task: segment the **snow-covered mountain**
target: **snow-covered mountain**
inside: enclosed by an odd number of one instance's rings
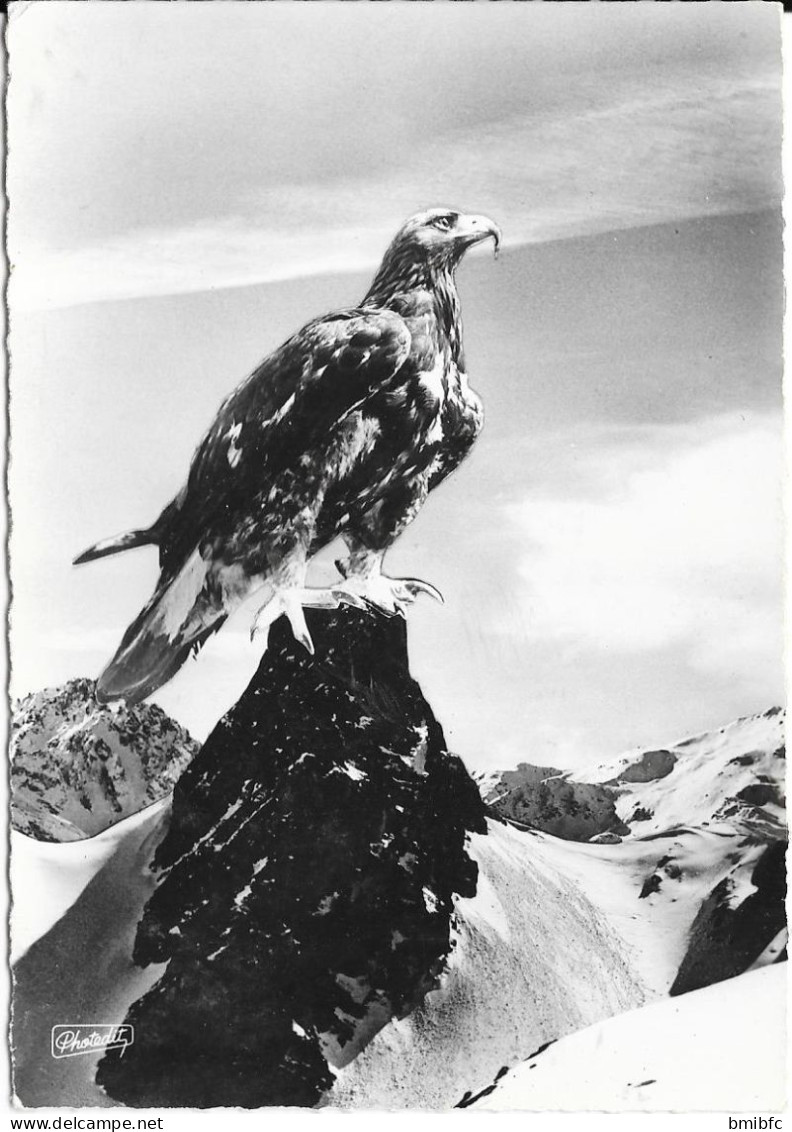
[[[575,776],[580,783],[608,784],[618,792],[617,811],[621,819],[643,837],[681,827],[734,826],[768,839],[786,836],[785,805],[785,715],[781,708],[773,707],[761,715],[742,718],[715,731],[682,740],[668,749],[631,753]]]
[[[530,790],[523,790],[519,822],[504,817],[504,789],[489,812],[459,759],[448,753],[439,724],[408,670],[404,622],[347,610],[308,613],[317,656],[311,659],[278,624],[254,681],[181,776],[173,796],[87,841],[84,879],[69,871],[70,904],[54,915],[22,887],[15,895],[15,916],[25,914],[27,950],[15,968],[15,1086],[25,1105],[321,1105],[345,1108],[446,1109],[472,1101],[549,1042],[554,1050],[609,1018],[654,1010],[652,1002],[711,984],[784,957],[781,715],[777,710],[657,752],[638,752],[576,776],[541,768],[527,775],[535,785],[551,784],[529,824]],[[124,1052],[53,1060],[47,1038],[54,1021],[99,1018],[136,1025],[136,1043]],[[43,845],[16,833],[14,851],[23,873],[49,873],[73,846]],[[776,1077],[759,1105],[754,1083],[734,1068],[732,1109],[772,1106]],[[672,1038],[663,1066],[684,1075],[687,1045]],[[548,1087],[534,1107],[564,1107]],[[562,821],[550,812],[553,799],[563,800]],[[522,767],[506,785],[527,779]]]
[[[15,704],[11,724],[11,798],[12,828],[38,840],[64,842],[92,836],[169,794],[178,778],[199,748],[186,731],[156,705],[142,704],[131,708],[122,703],[98,705],[95,698],[95,681],[77,678],[60,687],[29,694]]]
[[[677,828],[706,828],[712,825],[738,827],[767,840],[786,836],[784,712],[775,706],[763,714],[740,719],[718,730],[682,740],[667,749],[637,750],[577,773],[522,763],[514,770],[475,775],[485,800],[498,814],[565,839],[583,841],[608,833],[646,837]]]

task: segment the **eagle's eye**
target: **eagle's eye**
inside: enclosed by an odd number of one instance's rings
[[[435,217],[431,222],[433,226],[442,231],[448,231],[451,229],[453,222],[453,217],[446,215],[443,216]]]

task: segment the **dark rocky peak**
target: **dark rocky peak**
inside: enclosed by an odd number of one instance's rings
[[[122,1055],[110,1050],[99,1065],[97,1081],[115,1101],[134,1106],[216,1106],[315,1105],[333,1082],[330,1065],[343,1066],[389,1019],[407,1014],[436,986],[452,945],[455,895],[474,895],[478,869],[466,852],[467,831],[485,832],[484,804],[460,760],[448,752],[440,726],[409,671],[404,620],[346,608],[336,612],[306,611],[317,654],[310,658],[282,621],[274,625],[267,653],[245,693],[214,730],[175,788],[171,825],[153,860],[161,880],[139,923],[134,951],[136,965],[168,964],[158,982],[128,1010],[126,1021],[136,1026],[136,1042]]]

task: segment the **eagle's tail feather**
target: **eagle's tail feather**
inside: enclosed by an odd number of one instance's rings
[[[141,612],[128,628],[115,655],[99,677],[96,690],[97,700],[102,703],[123,698],[132,704],[143,700],[174,676],[193,650],[197,652],[209,637],[219,629],[228,616],[228,611],[209,596],[203,584],[206,576],[206,565],[196,551],[180,573],[159,587]]]
[[[157,534],[154,528],[135,530],[103,540],[91,546],[73,560],[73,565],[78,565],[140,546],[153,544],[157,544]]]

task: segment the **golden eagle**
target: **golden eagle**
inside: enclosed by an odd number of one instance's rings
[[[259,590],[264,598],[251,631],[266,633],[273,620],[285,613],[298,640],[314,651],[302,608],[373,604],[389,613],[401,612],[421,591],[440,598],[436,589],[416,579],[394,579],[382,574],[383,554],[418,512],[429,493],[465,456],[482,427],[482,405],[466,379],[455,270],[467,248],[491,237],[498,250],[501,232],[489,218],[434,208],[413,216],[398,230],[361,305],[312,320],[261,363],[225,400],[194,456],[185,486],[150,527],[100,542],[75,559],[77,564],[146,544],[158,546],[161,572],[154,594],[125,633],[117,651],[98,679],[97,699],[140,701],[164,684],[250,594]],[[338,566],[342,578],[330,588],[306,588],[305,577],[310,558],[340,534],[350,553]]]

